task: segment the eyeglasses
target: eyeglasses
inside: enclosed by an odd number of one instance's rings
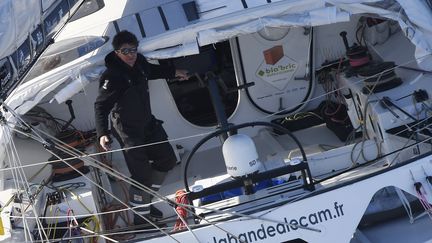
[[[133,47],[131,48],[122,48],[118,50],[121,54],[125,55],[137,53],[137,47]]]

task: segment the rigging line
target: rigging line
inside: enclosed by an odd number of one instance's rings
[[[132,185],[134,185],[144,191],[147,191],[148,193],[160,198],[162,197],[163,201],[170,203],[169,199],[166,199],[161,196],[162,195],[157,194],[156,195],[154,191],[151,191],[147,189],[143,189],[143,185],[142,185],[135,181],[133,181],[120,173],[121,172],[116,172],[120,175],[113,174],[117,171],[108,171],[104,168],[99,167],[97,164],[98,163],[100,163],[104,166],[102,163],[96,160],[94,161],[96,161],[96,165],[91,161],[89,161],[85,160],[91,164],[93,164],[94,167],[101,169],[105,172],[112,175],[113,176],[124,181],[128,182]],[[60,150],[68,154],[75,155],[74,153],[66,148],[60,147]],[[90,182],[95,183],[92,181],[86,177]],[[64,162],[64,160],[62,159],[58,160]],[[57,140],[54,136],[53,139]],[[50,135],[45,133],[46,135],[50,136]],[[68,166],[70,166],[67,162]],[[121,203],[123,202],[121,201],[120,201]],[[41,132],[44,133],[43,131]],[[63,141],[58,141],[61,142]],[[82,151],[77,151],[80,152]],[[130,180],[132,181],[127,181]]]
[[[82,159],[87,157],[91,157],[110,153],[119,152],[125,150],[120,148],[120,149],[113,150],[104,152],[100,152],[88,154],[82,154],[84,155],[73,157],[63,159],[65,160]],[[61,162],[63,160],[54,160],[50,161],[36,162],[28,165],[24,165],[23,168],[28,167],[53,163],[57,162]],[[165,142],[170,142],[195,137],[202,136],[210,134],[210,132],[206,133],[205,133],[193,135],[186,137],[174,139],[171,139],[160,142],[160,143]],[[12,128],[15,132],[25,135],[26,135],[34,139],[39,142],[43,143],[30,135],[23,132],[19,130]],[[157,144],[159,143],[153,143],[149,144],[145,144],[132,147],[127,148],[129,149],[133,149]],[[408,128],[412,128],[419,125],[420,124],[426,121],[419,121],[418,124],[415,124],[410,127],[408,125]],[[398,135],[410,129],[405,129],[393,135]],[[10,170],[10,168],[1,168],[0,171]]]
[[[354,168],[357,168],[363,166],[372,166],[375,164],[372,162],[378,162],[378,160],[382,159],[388,156],[396,153],[398,154],[407,149],[411,147],[413,147],[420,144],[425,143],[431,140],[432,140],[432,136],[428,138],[417,142],[407,146],[394,151],[388,153],[379,157],[374,160],[358,166]],[[328,179],[331,179],[332,177],[339,176],[349,171],[355,169],[353,168],[348,170],[347,170],[340,173],[334,176],[324,179],[319,182],[320,183]],[[391,166],[392,165],[388,165],[387,167]],[[429,126],[431,126],[430,124]]]
[[[12,175],[15,180],[14,179],[15,188],[17,192],[16,193],[22,202],[23,198],[21,197],[22,193],[21,190],[22,192],[21,186],[17,183],[20,181],[19,168],[15,168],[17,169],[12,170]],[[14,165],[16,167],[16,162],[15,156],[12,145],[8,142],[6,149],[6,154],[10,164]],[[27,225],[27,221],[25,219],[26,214],[25,213],[25,209],[23,203],[20,203],[19,205],[21,209],[20,208],[21,215],[25,216],[24,217],[22,221],[23,225]],[[27,231],[24,231],[24,235],[26,240],[30,237],[31,239],[31,233],[29,227],[26,227]],[[2,126],[2,130],[3,134],[7,135],[6,127]],[[7,148],[10,147],[10,149]],[[6,139],[8,138],[7,136]]]
[[[409,139],[400,149],[390,152],[385,155],[379,157],[375,159],[370,161],[371,162],[376,161],[374,162],[378,162],[379,160],[389,156],[396,153],[395,157],[392,162],[387,165],[386,167],[390,167],[397,157],[405,150],[411,147],[417,146],[420,144],[428,142],[430,140],[432,140],[432,136],[428,138],[423,140],[412,144],[408,146]],[[360,166],[365,166],[365,168],[376,165],[374,164],[376,163],[370,163],[370,165],[369,162],[363,164]],[[430,124],[427,126],[432,126],[432,124]],[[413,135],[413,134],[410,137],[410,139]]]
[[[87,232],[88,233],[89,233],[93,235],[91,238],[93,238],[95,236],[99,236],[105,239],[106,240],[108,240],[115,243],[120,242],[116,240],[107,236],[103,235],[103,234],[101,235],[94,231],[88,229],[84,227],[80,227],[79,229]],[[80,236],[81,238],[81,235]]]
[[[386,154],[379,157],[373,160],[357,166],[356,167],[352,167],[346,170],[342,171],[338,173],[314,182],[314,184],[322,183],[327,180],[337,177],[341,176],[341,180],[342,179],[344,178],[343,174],[344,174],[360,167],[367,166],[372,166],[379,162],[382,159],[386,157],[395,153],[400,153],[404,150],[411,147],[415,146],[419,144],[425,143],[431,140],[432,140],[432,136],[428,138],[423,140],[415,143],[406,147],[404,147]],[[290,202],[295,202],[300,200],[308,196],[314,192],[307,192],[306,194],[302,195],[301,195]],[[284,205],[282,205],[263,213],[265,214],[269,213],[283,206]],[[387,167],[383,167],[382,169],[389,167],[388,165]]]
[[[51,241],[52,241],[73,240],[91,238],[100,236],[101,237],[106,236],[110,236],[121,235],[126,233],[130,234],[141,233],[154,233],[154,230],[150,229],[133,230],[129,230],[128,231],[128,227],[125,227],[126,230],[127,228],[127,232],[123,231],[113,232],[109,231],[101,232],[103,233],[94,232],[93,234],[77,236],[66,237],[51,239]],[[160,229],[168,230],[174,227],[164,227]],[[65,229],[70,227],[57,227],[57,229]],[[43,241],[39,240],[31,242],[39,242],[43,243]],[[117,242],[119,241],[115,241],[113,242]],[[150,236],[151,237],[155,235]]]
[[[175,205],[176,203],[163,196],[149,188],[134,180],[130,178],[125,177],[121,178],[122,173],[116,172],[121,176],[114,175],[116,171],[111,171],[111,175],[112,175],[125,181],[132,185],[134,185],[138,188],[162,200],[170,205]],[[41,130],[40,132],[60,143],[63,143],[66,147],[57,147],[59,150],[72,155],[77,155],[73,150],[77,151],[78,153],[82,153],[82,152],[66,144],[56,138],[45,132]],[[71,167],[71,165],[63,160],[63,162],[83,176],[93,184],[100,188],[105,192],[112,196],[122,204],[126,206],[127,208],[135,213],[137,213],[131,208],[120,200],[104,189],[81,172],[74,167]],[[238,238],[238,237],[212,223],[206,219],[203,218],[198,215],[192,210],[186,208],[190,213],[208,222],[214,226],[228,234],[232,235],[233,237]],[[91,157],[94,161],[85,160],[94,166],[98,167],[98,163],[102,163],[95,159]],[[160,228],[155,225],[143,216],[138,214],[141,217],[160,230]],[[103,167],[99,167],[107,173],[110,173]],[[47,149],[47,151],[53,154],[53,152]],[[61,159],[58,155],[53,155],[60,159]],[[171,236],[167,234],[170,237],[175,240],[177,240]],[[68,147],[72,149],[68,151]],[[165,234],[167,232],[162,232]]]
[[[274,223],[281,224],[289,226],[296,227],[306,230],[308,230],[320,233],[320,232],[323,232],[319,229],[299,225],[295,224],[291,224],[286,222],[282,222],[280,221],[267,218],[263,218],[259,216],[250,215],[233,211],[229,211],[229,210],[226,211],[218,209],[205,207],[201,206],[196,206],[187,204],[183,204],[179,203],[179,205],[184,207],[197,209],[208,210],[210,211],[219,213],[219,215],[228,214],[232,216],[235,216],[244,217],[251,220],[260,220],[269,222]]]
[[[130,178],[123,178],[123,180],[152,195],[172,206],[174,205],[178,205],[179,204],[175,202],[158,193],[136,181]],[[213,223],[197,214],[192,210],[188,208],[186,208],[187,211],[199,218],[207,222],[215,227],[232,236],[240,241],[238,237],[222,228]],[[139,216],[143,218],[163,233],[175,240],[172,236],[163,231],[157,226],[152,223],[143,216],[139,214]],[[75,168],[71,166],[71,168],[75,170],[82,175],[88,180],[99,187],[100,186]],[[113,198],[114,198],[124,205],[130,210],[136,213],[135,210],[130,207],[126,204],[121,201],[117,198],[113,196]],[[104,189],[101,189],[106,192],[110,195],[113,195]],[[65,148],[62,152],[68,152]],[[96,160],[94,160],[98,163],[101,163]],[[70,166],[67,162],[66,165]],[[111,175],[116,176],[114,173]],[[94,163],[92,162],[88,162],[92,164]],[[61,147],[57,149],[62,149]]]
[[[237,240],[241,243],[244,243],[244,241],[240,239],[237,235],[235,235],[221,227],[214,222],[212,222],[204,217],[198,214],[196,214],[194,210],[192,210],[197,206],[191,205],[187,205],[179,203],[178,204],[177,202],[178,206],[182,206],[186,209],[185,210],[189,212],[201,220],[206,221],[209,225],[214,227],[218,229],[231,236]],[[192,209],[190,209],[191,207]]]
[[[358,163],[357,162],[361,155],[366,162],[369,161],[364,154],[364,144],[366,140],[370,139],[367,132],[367,115],[369,106],[372,101],[369,100],[370,96],[369,94],[366,98],[366,104],[364,105],[363,114],[363,122],[361,123],[362,135],[361,146],[358,157],[354,161],[352,160],[353,158],[352,156],[354,151],[354,147],[351,154],[351,159],[354,163]],[[375,144],[377,148],[377,156],[379,156],[380,152],[380,146],[377,141],[375,137],[374,138]],[[377,82],[373,85],[372,90],[376,87]]]
[[[367,96],[366,99],[366,103],[362,112],[363,122],[359,123],[361,124],[360,126],[362,133],[362,138],[360,142],[357,143],[356,142],[351,151],[351,153],[350,157],[353,164],[354,167],[360,157],[361,156],[363,155],[363,152],[364,147],[363,147],[365,140],[369,137],[367,133],[367,113],[370,102],[369,101],[369,96]],[[357,145],[360,144],[361,142],[361,147],[358,155],[356,159],[354,161],[353,158],[354,151]],[[368,161],[364,156],[363,157],[364,161]],[[379,156],[379,155],[380,154],[376,155]]]
[[[12,176],[14,178],[14,182],[16,190],[15,196],[16,194],[19,198],[21,194],[21,188],[18,183],[19,180],[17,172],[18,168],[14,168],[16,169],[11,170]],[[8,144],[7,142],[5,150],[6,154],[6,158],[8,159],[9,163],[15,167],[15,163],[14,154],[11,155],[10,152],[13,152],[13,150],[9,142]],[[24,237],[27,242],[28,240],[28,238],[31,237],[31,233],[29,227],[26,227],[24,228],[28,230],[26,231],[24,231]],[[6,134],[7,131],[5,126],[2,126],[2,133],[5,134]],[[20,205],[21,209],[21,212],[24,212],[24,207],[21,203]],[[26,223],[28,222],[23,220],[22,222],[24,226],[25,225],[28,224]],[[11,147],[9,150],[8,147]]]
[[[51,242],[64,242],[73,240],[77,240],[88,239],[96,237],[101,237],[116,243],[119,242],[119,241],[112,239],[107,236],[109,236],[117,234],[124,234],[124,232],[117,233],[113,234],[102,234],[95,232],[91,233],[93,234],[74,236],[69,237],[55,238],[49,240],[51,241],[36,240],[30,241],[36,243],[36,242],[40,243]],[[69,227],[57,227],[57,229],[69,229]],[[80,227],[81,230],[85,228],[84,227]]]
[[[12,153],[13,157],[11,162],[16,164],[21,165],[21,163],[18,152],[13,139],[11,136],[12,133],[10,131],[7,126],[2,126],[2,128],[3,134],[7,137],[5,138],[11,142],[8,144],[11,149],[10,152]],[[16,175],[20,177],[21,180],[27,188],[27,189],[31,187],[30,186],[28,182],[24,171],[23,168],[17,168]],[[34,214],[38,215],[35,208],[33,196],[26,190],[24,190],[24,192],[27,197],[29,201],[29,204],[32,205],[32,210]],[[48,237],[44,231],[41,231],[41,228],[43,228],[42,224],[39,218],[36,216],[36,222],[38,229],[39,234],[41,238],[45,236],[47,240],[49,238]],[[22,203],[20,204],[21,208],[21,212],[24,216],[23,221],[24,224],[28,224],[28,223],[25,217],[27,208],[23,208],[24,205]],[[31,238],[31,234],[29,231],[29,235]],[[19,187],[17,187],[17,188],[19,192]],[[19,177],[14,177],[17,178]]]
[[[411,207],[411,205],[408,199],[402,190],[397,187],[394,187],[395,190],[408,216],[410,220],[409,221],[411,224],[414,223],[414,219],[413,214]]]
[[[76,217],[83,218],[94,216],[99,216],[104,215],[121,212],[127,211],[130,209],[124,208],[122,209],[108,211],[91,213],[87,214],[75,214]],[[38,218],[43,219],[64,219],[67,217],[63,216],[41,216]],[[10,218],[22,219],[24,217],[11,215]],[[29,216],[26,218],[30,219],[34,219],[36,217]],[[140,206],[136,207],[132,207],[135,209],[136,208],[140,208]]]
[[[74,167],[69,164],[68,162],[64,161],[63,162],[82,176],[87,179],[87,180],[98,188],[102,190],[109,195],[131,210],[132,212],[136,214],[140,217],[146,221],[151,225],[164,234],[171,238],[175,241],[179,243],[181,243],[180,242],[166,232],[164,231],[158,226],[150,220],[145,217],[137,212],[137,211],[131,208],[130,207],[129,205],[125,203],[107,190],[97,183],[96,183],[89,178],[83,173]],[[59,159],[61,159],[60,156],[59,156],[50,150],[46,150],[50,153]]]
[[[162,199],[166,201],[167,199],[164,198],[159,194],[151,189],[132,179],[122,174],[122,173],[111,168],[107,169],[107,166],[101,162],[91,157],[88,157],[91,159],[84,158],[82,158],[92,166],[105,172],[116,178],[126,182],[158,198]],[[59,140],[54,137],[52,137],[53,139],[58,141],[66,146],[67,147],[62,147],[62,145],[57,145],[57,150],[58,149],[65,153],[69,155],[75,156],[79,155],[76,153],[80,153],[83,154],[82,152],[66,144]],[[44,133],[48,136],[52,136],[46,133]]]
[[[396,133],[393,135],[397,136],[403,133],[403,132],[412,130],[412,128],[413,128],[427,122],[426,118],[425,120],[419,121],[411,126],[407,126],[407,128]],[[95,154],[88,154],[83,156],[79,156],[63,159],[66,160],[70,160],[78,158],[78,159],[86,157],[90,157],[94,155]],[[334,156],[335,157],[340,156],[351,152],[344,152],[346,153],[341,153]],[[58,162],[62,161],[60,160],[51,160],[53,161],[49,161],[49,163]],[[427,129],[430,125],[426,126],[428,127],[420,128],[419,131]],[[370,146],[374,146],[372,145],[366,145],[366,147]],[[41,163],[45,163],[47,162],[43,162]],[[369,101],[372,102],[374,101]],[[327,158],[329,158],[328,156]]]
[[[147,193],[152,194],[156,197],[162,200],[171,205],[176,204],[178,205],[178,203],[173,202],[167,198],[150,189],[145,187],[145,186],[140,184],[137,182],[135,183],[138,183],[140,189],[147,192]],[[187,207],[186,206],[187,211],[188,211],[192,214],[208,222],[213,225],[213,226],[218,228],[228,234],[232,235],[232,236],[237,238],[238,237],[219,227],[206,219],[201,217],[198,215],[192,210],[191,210]],[[73,154],[73,152],[71,151],[67,151],[67,148],[58,148],[60,149],[67,153],[68,152]],[[86,177],[90,182],[94,183],[92,180]],[[95,160],[96,163],[100,163],[99,161]],[[71,168],[75,170],[77,169],[73,168]],[[43,131],[40,132],[44,133]],[[48,135],[49,137],[49,134],[45,134]],[[122,203],[124,202],[119,201]],[[132,178],[131,181],[133,181]]]
[[[51,135],[47,133],[42,130],[40,130],[40,132],[60,143],[62,143],[63,146],[68,147],[72,150],[73,150],[77,153],[74,153],[69,150],[67,150],[63,149],[64,152],[70,155],[76,156],[75,157],[75,158],[79,158],[83,157],[77,154],[78,153],[80,153],[83,155],[84,153],[72,147]],[[105,169],[106,165],[95,159],[91,158],[92,159],[96,162],[101,164],[100,165],[105,168],[102,168],[97,165],[94,165],[94,167],[101,169]],[[109,167],[110,171],[105,171],[107,173],[113,175],[112,173],[115,173],[116,171]],[[118,172],[118,174],[123,177],[118,178],[121,179],[128,178],[122,174]],[[61,159],[56,161],[58,161],[58,162],[66,160],[67,159]],[[51,163],[55,161],[47,161]],[[92,163],[91,161],[87,161],[86,159],[87,162]],[[69,161],[72,158],[68,158]],[[31,136],[30,136],[28,137],[35,138]]]
[[[186,221],[179,213],[180,212],[177,212],[176,208],[173,208],[174,212],[177,214],[178,218],[182,221],[184,225],[192,235],[197,242],[200,243],[200,241],[196,235],[190,227]],[[175,231],[175,226],[174,229]]]
[[[11,133],[9,129],[8,128],[8,133],[5,134],[5,136],[9,136],[10,145],[12,148],[12,153],[15,154],[16,158],[16,162],[14,162],[22,166],[22,163],[19,156],[18,151],[15,145],[13,138],[11,137]],[[24,190],[26,195],[27,195],[29,201],[29,205],[23,210],[22,211],[25,215],[28,208],[28,207],[32,206],[32,210],[35,215],[37,215],[37,213],[35,207],[35,203],[33,195],[30,195],[31,192],[29,192],[26,190]],[[45,231],[40,231],[43,227],[41,220],[37,217],[36,218],[36,223],[38,227],[38,231],[41,238],[46,237],[44,238],[48,239],[48,236],[47,236]],[[26,177],[25,172],[23,168],[21,168],[17,170],[20,174],[20,175],[28,190],[30,186]],[[25,220],[27,225],[28,223],[24,217],[24,222]]]
[[[197,134],[189,136],[174,139],[170,139],[155,143],[154,143],[139,145],[132,147],[127,148],[129,149],[133,149],[154,145],[166,142],[171,142],[188,139],[190,138],[199,137],[205,136],[211,134],[211,132],[207,132],[205,133]],[[88,157],[92,157],[100,155],[108,154],[117,152],[121,152],[126,149],[119,148],[121,149],[118,149],[107,151],[92,153],[74,157],[66,158],[64,160],[83,159]],[[59,160],[46,161],[36,162],[28,165],[24,165],[23,168],[28,167],[53,163],[56,162],[60,162],[63,160],[58,159]],[[44,142],[38,140],[30,135],[12,127],[11,127],[14,131],[23,135],[25,135],[43,144]],[[11,169],[9,168],[0,168],[0,172]]]
[[[348,87],[348,84],[337,89],[319,96],[310,99],[306,101],[301,102],[297,104],[295,104],[282,110],[262,117],[261,119],[263,120],[277,115],[284,111],[286,111],[292,109],[297,106],[300,105],[304,104],[304,103],[319,99],[326,96],[331,93],[337,92],[343,89]],[[429,56],[432,55],[432,53],[424,55],[418,58],[415,58],[404,63],[400,64],[376,74],[371,76],[366,77],[355,82],[352,84],[357,84],[362,82],[367,79],[372,78],[388,71],[393,70],[400,67],[400,66],[404,66],[413,62]]]
[[[95,235],[86,235],[88,239],[88,237],[103,236],[101,235],[107,236],[111,236],[127,234],[146,233],[152,233],[154,234],[149,237],[155,236],[155,230],[153,229],[137,229],[136,230],[137,226],[126,226],[121,229],[109,230],[105,231],[95,232]],[[169,231],[173,229],[173,227],[162,227],[160,228],[166,231]],[[66,238],[61,238],[64,239]],[[139,238],[142,239],[144,238]]]
[[[18,114],[6,104],[4,103],[2,103],[3,107],[5,107],[7,112],[8,112],[22,124],[27,128],[31,130],[40,140],[40,141],[44,141],[45,139],[41,136],[40,136],[38,132],[35,131],[34,127],[29,124],[23,120],[21,116]]]
[[[406,131],[411,131],[412,129],[413,128],[420,125],[422,123],[427,121],[427,119],[426,119],[422,121],[418,120],[417,123],[412,125],[411,127],[405,124],[406,129],[403,130],[394,134],[394,135],[398,135]],[[375,103],[374,108],[378,105],[380,100],[381,100],[378,96],[377,98],[376,96],[377,100],[367,101],[366,105],[366,109],[369,104],[369,103],[376,102],[376,105]],[[367,113],[367,110],[365,110],[363,116],[364,117],[366,117]],[[367,99],[369,99],[370,95],[369,96],[368,94]],[[377,96],[376,94],[373,95]],[[402,120],[402,121],[406,122],[403,120]],[[399,119],[401,119],[400,117]]]
[[[291,226],[295,226],[295,225],[264,218],[256,217],[249,215],[232,211],[226,211],[199,206],[193,206],[195,205],[177,203],[179,207],[180,206],[183,206],[188,208],[197,209],[207,210],[215,212],[219,214],[219,215],[228,214],[232,216],[236,216],[243,217],[251,219],[256,219],[264,221],[268,221],[268,222],[285,224]],[[89,214],[75,214],[75,217],[83,217],[96,216],[125,211],[129,209],[120,209],[118,210],[113,210],[108,212],[104,212],[98,213],[100,212]],[[66,217],[64,216],[44,216],[46,217],[41,217],[39,218],[46,219],[63,219]],[[310,228],[310,230],[318,232],[320,232],[318,229]],[[19,218],[21,217],[15,216],[11,216],[11,218]],[[209,221],[204,218],[199,218],[206,221]],[[28,217],[31,218],[35,218],[33,217]],[[211,224],[210,221],[209,224]]]
[[[423,56],[418,58],[415,58],[411,60],[401,64],[385,70],[372,76],[366,77],[355,82],[353,83],[355,84],[363,81],[366,79],[377,76],[381,76],[384,73],[390,70],[392,70],[399,67],[399,66],[403,66],[410,63],[428,56],[432,54],[427,54]],[[328,95],[328,93],[338,92],[339,91],[348,86],[343,86],[339,88],[327,93],[320,96],[318,96],[307,101],[311,101],[322,97]],[[94,155],[100,154],[111,153],[122,151],[125,149],[117,149],[119,150],[108,151],[104,152],[96,153]],[[263,120],[271,117],[276,115],[281,112],[279,110],[278,112],[271,114],[268,115],[261,118]],[[152,145],[154,144],[149,144],[151,145],[140,145],[132,147],[127,148],[129,149],[133,149]],[[191,137],[191,136],[187,137],[181,138],[166,140],[169,141],[174,141],[178,140],[187,139]],[[192,135],[195,136],[204,136],[205,134],[209,134],[210,132],[208,133],[204,133],[197,135]],[[289,107],[284,110],[292,109]],[[307,102],[306,101],[299,103],[301,104],[305,102]]]
[[[99,161],[95,159],[90,157],[90,158],[94,160],[94,164],[92,161],[86,160],[87,162],[91,164],[96,168],[98,168],[102,170],[106,173],[110,174],[115,177],[122,180],[127,182],[132,185],[133,185],[142,190],[162,200],[171,205],[172,205],[173,202],[154,191],[149,188],[148,188],[136,181],[123,175],[121,173],[111,169],[111,171],[110,171],[106,169],[104,164],[103,164]],[[65,146],[64,148],[60,146],[60,150],[66,153],[74,156],[78,155],[72,151],[74,150],[77,152],[82,154],[82,152],[66,144],[60,140],[41,130],[39,131],[47,136],[52,138]],[[99,184],[95,183],[90,179],[86,177],[91,183],[98,185]],[[104,167],[101,167],[97,164],[100,164]],[[67,147],[71,148],[71,150],[67,150],[69,149]],[[75,170],[77,169],[73,168],[71,168]],[[114,174],[117,173],[118,175]],[[123,203],[122,201],[119,202]],[[68,166],[70,166],[69,163]]]
[[[168,199],[150,189],[147,188],[143,185],[129,178],[126,178],[127,180],[116,175],[112,173],[110,174],[114,176],[114,177],[122,179],[127,182],[128,182],[132,185],[134,185],[144,191],[157,197],[161,199],[165,202],[169,204],[173,203]],[[94,182],[89,178],[84,175],[76,169],[72,167],[72,168],[82,175],[93,184],[100,188],[108,194],[110,195],[130,210],[136,213],[134,209],[134,208],[129,207],[128,205],[124,203],[109,192],[102,188],[96,183]],[[65,153],[70,152],[60,147],[59,149],[65,152]],[[142,215],[138,215],[141,217],[145,219]],[[91,164],[93,162],[87,161]],[[175,240],[174,237],[169,236]],[[154,226],[151,222],[148,222]],[[163,233],[167,235],[165,231]],[[155,227],[158,228],[160,231],[159,227]]]
[[[398,152],[389,164],[388,166],[392,166],[393,164],[402,152],[404,150],[400,150],[402,151],[399,151],[399,154]],[[410,140],[414,135],[416,133],[412,133],[405,143],[402,147],[403,147],[407,146],[410,141]]]

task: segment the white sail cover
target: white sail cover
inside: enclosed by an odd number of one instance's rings
[[[55,0],[0,0],[0,59],[10,55],[18,48],[41,23],[41,22],[48,12],[53,7],[56,2]],[[72,0],[67,2],[68,6],[75,3],[78,1]]]
[[[28,36],[29,32],[35,28],[39,23],[41,19],[41,0],[1,0],[0,3],[0,59],[13,53],[18,48],[17,44],[22,43]]]

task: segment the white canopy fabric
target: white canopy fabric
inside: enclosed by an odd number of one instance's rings
[[[432,70],[432,58],[420,58],[432,54],[432,11],[424,1],[400,0],[386,0],[382,1],[366,0],[313,0],[291,1],[279,1],[268,4],[262,3],[257,5],[253,8],[245,8],[237,3],[240,1],[221,1],[197,0],[198,5],[201,4],[200,9],[208,9],[210,2],[215,10],[211,12],[211,16],[205,15],[205,19],[192,24],[186,27],[166,32],[159,35],[141,40],[140,50],[154,58],[158,58],[158,54],[151,54],[154,50],[178,46],[180,44],[196,42],[201,46],[225,40],[235,36],[255,32],[265,27],[312,26],[318,26],[343,21],[347,21],[350,15],[363,13],[374,14],[397,21],[406,35],[416,46],[416,56],[419,60],[419,66],[427,70]],[[177,51],[173,51],[172,56],[176,56]],[[168,55],[165,51],[164,56]]]
[[[215,43],[235,36],[255,32],[267,26],[271,27],[284,26],[316,26],[343,21],[347,21],[352,14],[365,13],[374,14],[398,21],[403,31],[416,46],[416,57],[419,58],[427,55],[428,57],[419,60],[419,66],[428,70],[432,70],[432,61],[429,55],[432,51],[432,15],[431,10],[423,1],[401,0],[396,1],[392,0],[377,1],[369,0],[325,0],[279,1],[269,4],[265,1],[245,1],[253,2],[255,7],[245,8],[237,1],[197,0],[198,9],[213,7],[218,10],[211,11],[211,15],[204,15],[203,18],[186,26],[143,39],[140,43],[140,50],[152,58],[166,58],[196,54],[199,46]],[[101,53],[97,56],[84,56],[80,59],[54,70],[24,84],[8,97],[7,104],[21,114],[26,112],[39,102],[46,95],[64,82],[74,82],[73,88],[65,90],[55,97],[61,103],[68,96],[80,91],[79,87],[88,82],[74,81],[83,77],[83,68],[88,70],[103,63],[104,53]],[[12,6],[23,6],[24,2],[28,4],[35,4],[35,8],[40,9],[36,5],[37,0],[0,0],[0,4],[1,20],[4,24],[13,23],[5,18],[6,14],[19,14],[12,11]],[[38,15],[31,15],[19,25],[29,28]],[[12,46],[10,39],[3,34],[0,37],[0,46]],[[15,33],[15,28],[7,29],[3,24],[0,28],[0,33]],[[28,8],[20,9],[25,12],[29,12]],[[220,9],[220,5],[227,6]],[[63,79],[67,76],[72,78]],[[213,6],[204,6],[210,4]]]
[[[158,30],[159,34],[151,36],[142,40],[141,51],[152,58],[163,58],[196,54],[197,40],[199,45],[204,45],[227,39],[231,37],[256,31],[266,26],[272,27],[279,26],[317,26],[346,20],[350,14],[365,13],[377,14],[398,21],[404,31],[417,47],[417,57],[430,53],[432,49],[432,11],[424,1],[402,0],[385,0],[381,1],[369,0],[304,0],[300,1],[284,0],[273,0],[271,4],[264,0],[250,0],[244,1],[245,5],[240,1],[216,0],[195,0],[200,19],[167,31]],[[51,0],[0,0],[0,59],[13,53],[25,40],[40,22],[44,14],[55,1]],[[181,7],[181,3],[188,1],[144,0],[147,12],[150,8],[156,8],[162,4],[170,6],[170,11],[165,10],[172,15],[184,13],[171,8]],[[131,10],[124,10],[127,15]],[[180,18],[166,18],[175,20]],[[428,63],[427,67],[431,61],[423,61]],[[389,9],[388,5],[395,8]],[[159,51],[167,48],[171,49]]]
[[[41,8],[41,0],[0,0],[0,59],[11,54],[20,46],[16,45],[23,43],[28,36],[29,32],[33,30],[40,22],[42,13]]]

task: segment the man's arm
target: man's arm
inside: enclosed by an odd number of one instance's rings
[[[115,103],[118,99],[120,91],[115,88],[111,80],[105,79],[101,79],[101,84],[99,88],[99,93],[97,98],[94,104],[95,116],[95,120],[96,130],[98,141],[102,142],[103,139],[106,143],[100,145],[106,150],[105,144],[109,142],[109,136],[108,117]],[[105,137],[102,139],[100,138]]]
[[[162,65],[158,65],[152,64],[147,62],[147,63],[143,65],[147,65],[148,69],[148,78],[151,79],[158,79],[162,78],[166,79],[171,78],[175,78],[176,72],[175,68],[172,66]]]
[[[141,64],[143,69],[147,71],[148,79],[158,79],[162,78],[167,79],[177,78],[181,80],[185,80],[189,78],[187,70],[177,69],[176,70],[173,66],[163,65],[165,64],[158,65],[152,64],[148,62],[147,61],[144,56],[139,56],[138,59],[139,60]]]

